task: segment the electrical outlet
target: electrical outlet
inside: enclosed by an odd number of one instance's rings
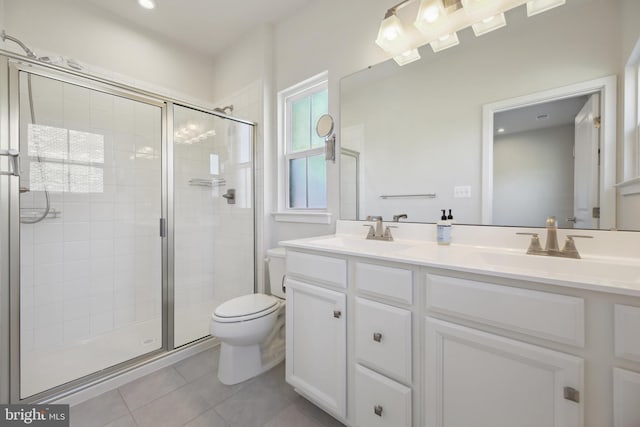
[[[454,189],[454,198],[471,198],[471,186],[455,186]]]

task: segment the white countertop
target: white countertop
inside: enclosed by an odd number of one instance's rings
[[[433,241],[424,239],[424,230],[420,230],[415,236],[422,237],[418,240],[396,238],[393,242],[370,240],[366,240],[364,234],[337,234],[280,242],[280,246],[344,255],[356,256],[434,268],[441,268],[465,272],[515,279],[588,290],[640,297],[640,258],[583,253],[581,259],[573,259],[531,255],[526,254],[527,240],[517,239],[522,248],[488,246],[479,244],[466,236],[462,240],[466,243],[454,243],[444,246],[439,245]],[[416,230],[417,224],[407,224]],[[338,231],[349,231],[339,226]],[[468,233],[469,231],[454,230],[460,233]],[[640,238],[640,234],[636,234],[633,239]],[[509,234],[514,234],[514,230],[509,230]],[[635,255],[635,250],[628,254]],[[635,246],[636,252],[640,246]]]

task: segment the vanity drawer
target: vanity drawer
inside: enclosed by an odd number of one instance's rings
[[[614,308],[615,330],[615,356],[633,361],[640,362],[640,336],[638,332],[640,329],[640,307],[626,306],[628,305],[615,304]]]
[[[582,298],[537,291],[437,275],[427,274],[427,310],[450,315],[522,333],[556,342],[584,348],[584,302]]]
[[[413,298],[412,270],[375,265],[367,263],[357,262],[355,266],[355,278],[356,288],[361,291],[397,302],[408,304],[412,304]]]
[[[355,307],[355,349],[356,359],[366,365],[406,383],[411,383],[412,355],[411,312],[407,310],[398,308],[357,297]]]
[[[346,260],[332,257],[298,252],[287,250],[286,266],[288,274],[292,274],[310,279],[333,284],[346,289],[347,281],[347,265]]]
[[[359,365],[356,365],[355,384],[355,425],[359,427],[411,427],[411,389]]]

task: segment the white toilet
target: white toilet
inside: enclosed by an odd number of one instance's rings
[[[210,334],[220,339],[221,343],[218,377],[223,384],[230,385],[239,383],[256,376],[281,362],[284,358],[284,340],[285,296],[283,286],[285,270],[285,248],[274,248],[267,251],[267,263],[270,294],[250,294],[231,299],[218,306],[213,312],[210,324]]]

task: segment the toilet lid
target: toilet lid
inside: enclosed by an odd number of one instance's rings
[[[216,317],[223,318],[231,318],[244,317],[259,314],[273,308],[278,304],[279,300],[275,297],[269,295],[259,294],[250,294],[234,298],[222,304],[215,309],[214,314]]]

